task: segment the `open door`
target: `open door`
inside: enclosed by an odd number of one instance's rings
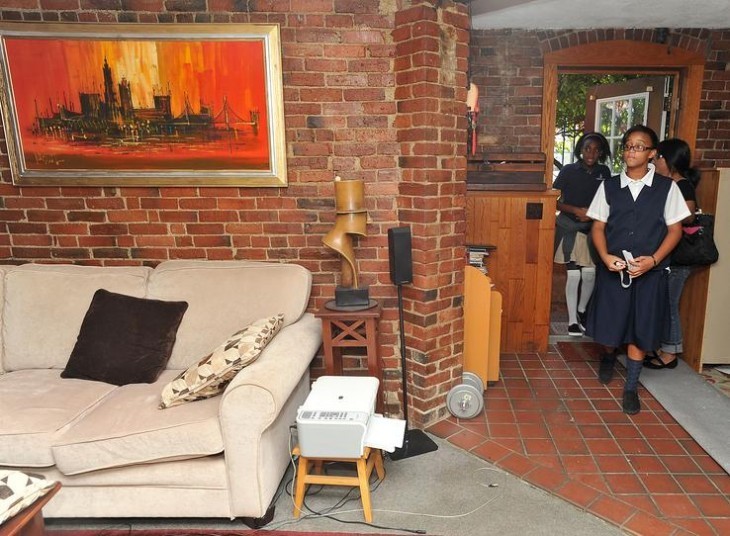
[[[657,76],[638,78],[619,83],[598,85],[590,89],[587,94],[585,126],[587,130],[595,130],[605,135],[610,144],[613,157],[613,172],[619,172],[621,168],[620,147],[621,138],[628,128],[637,124],[645,124],[654,130],[662,140],[673,132],[673,117],[670,112],[673,108],[673,76]]]

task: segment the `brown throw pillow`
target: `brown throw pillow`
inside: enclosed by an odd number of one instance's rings
[[[65,369],[61,374],[61,378],[74,378],[99,381],[116,385],[154,382],[164,369],[171,354],[179,325],[188,306],[187,302],[172,302],[127,296],[100,289],[95,293],[82,323],[76,343]]]

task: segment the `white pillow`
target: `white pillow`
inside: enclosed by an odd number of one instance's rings
[[[160,409],[172,407],[183,403],[212,397],[222,393],[227,385],[239,371],[256,360],[262,351],[283,325],[284,315],[280,313],[272,317],[259,319],[230,337],[210,354],[189,367],[162,389]]]
[[[41,475],[29,474],[14,470],[0,470],[0,525],[33,503],[40,497],[46,494],[55,485],[56,481],[46,480]]]

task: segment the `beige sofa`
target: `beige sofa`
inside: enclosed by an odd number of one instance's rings
[[[274,512],[270,505],[290,460],[290,427],[295,421],[295,411],[309,393],[309,366],[321,343],[320,323],[306,310],[311,286],[311,273],[299,265],[237,261],[167,261],[155,267],[99,267],[32,264],[0,267],[0,320],[2,327],[0,386],[0,467],[32,471],[64,483],[60,492],[43,510],[47,517],[252,517],[260,525]],[[188,302],[166,370],[155,383],[117,386],[95,381],[61,378],[92,296],[98,288],[132,296]],[[284,326],[255,361],[236,375],[221,396],[159,410],[161,389],[177,374],[224,342],[226,338],[257,318],[284,313]]]

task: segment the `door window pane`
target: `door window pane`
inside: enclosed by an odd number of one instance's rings
[[[645,124],[647,119],[647,111],[648,93],[641,93],[632,95],[624,95],[607,99],[598,99],[596,103],[597,109],[595,130],[601,132],[607,139],[612,150],[612,161],[607,163],[614,173],[619,173],[623,166],[620,142],[625,132],[632,126],[638,124]]]

